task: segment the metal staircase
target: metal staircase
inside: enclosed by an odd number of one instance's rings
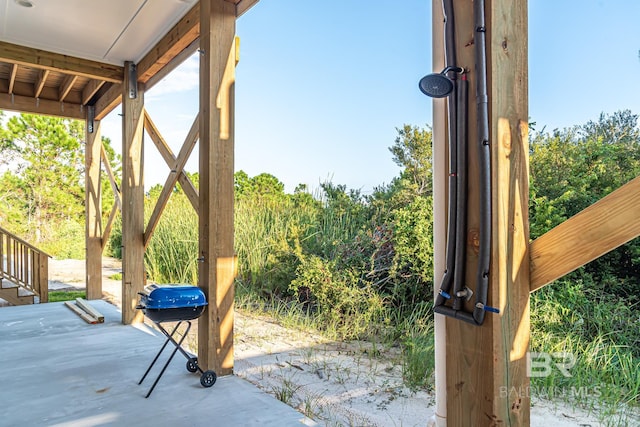
[[[48,265],[49,255],[16,236],[12,233],[0,227],[0,297],[12,305],[19,305],[32,304],[38,302],[48,302]]]

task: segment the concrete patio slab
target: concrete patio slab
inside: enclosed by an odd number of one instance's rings
[[[136,384],[165,340],[161,334],[143,325],[136,327],[121,324],[121,314],[116,307],[102,300],[89,302],[105,316],[105,323],[89,325],[61,303],[53,303],[0,308],[0,400],[4,406],[0,423],[4,426],[250,426],[289,426],[316,425],[313,421],[237,376],[220,377],[212,388],[203,388],[200,384],[200,375],[187,372],[185,358],[177,353],[149,398],[144,397],[163,364],[167,350],[142,385]]]

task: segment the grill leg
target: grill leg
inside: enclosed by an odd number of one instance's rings
[[[161,354],[164,350],[171,339],[170,337],[175,333],[179,326],[181,322],[179,322],[172,331],[170,335],[158,324],[157,325],[161,330],[161,331],[167,338],[162,347],[153,360],[140,380],[138,385],[142,384],[142,383],[156,362]]]
[[[167,338],[164,344],[156,356],[138,384],[141,384],[169,342],[173,343],[175,347],[147,394],[144,398],[148,398],[152,392],[176,353],[179,349],[188,359],[187,353],[182,349],[181,345],[188,334],[191,327],[191,321],[185,321],[187,325],[186,329],[178,342],[172,337],[183,322],[184,321],[179,321],[170,334],[158,323],[157,325],[161,331]]]

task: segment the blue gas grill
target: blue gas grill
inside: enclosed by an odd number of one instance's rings
[[[174,345],[174,349],[145,397],[149,397],[177,351],[181,352],[187,360],[186,368],[189,372],[201,374],[200,382],[203,387],[211,387],[216,382],[217,376],[215,372],[211,370],[204,371],[198,366],[197,357],[186,352],[182,347],[182,343],[188,334],[191,327],[191,321],[201,316],[207,305],[206,297],[200,287],[187,285],[161,285],[153,284],[145,287],[144,292],[139,292],[140,300],[137,309],[142,310],[146,316],[156,325],[166,338],[164,343],[138,384],[142,383],[162,353],[170,342]],[[163,322],[177,322],[169,333],[163,326]],[[185,326],[178,342],[173,336],[178,332],[182,325]]]

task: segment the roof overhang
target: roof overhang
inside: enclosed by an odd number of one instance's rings
[[[137,64],[137,80],[149,88],[197,49],[200,21],[200,9],[198,0],[116,0],[93,2],[82,0],[0,0],[0,109],[60,116],[82,119],[86,117],[86,107],[93,106],[98,120],[120,104],[126,60]],[[240,16],[259,0],[225,0],[236,5],[236,16]]]

